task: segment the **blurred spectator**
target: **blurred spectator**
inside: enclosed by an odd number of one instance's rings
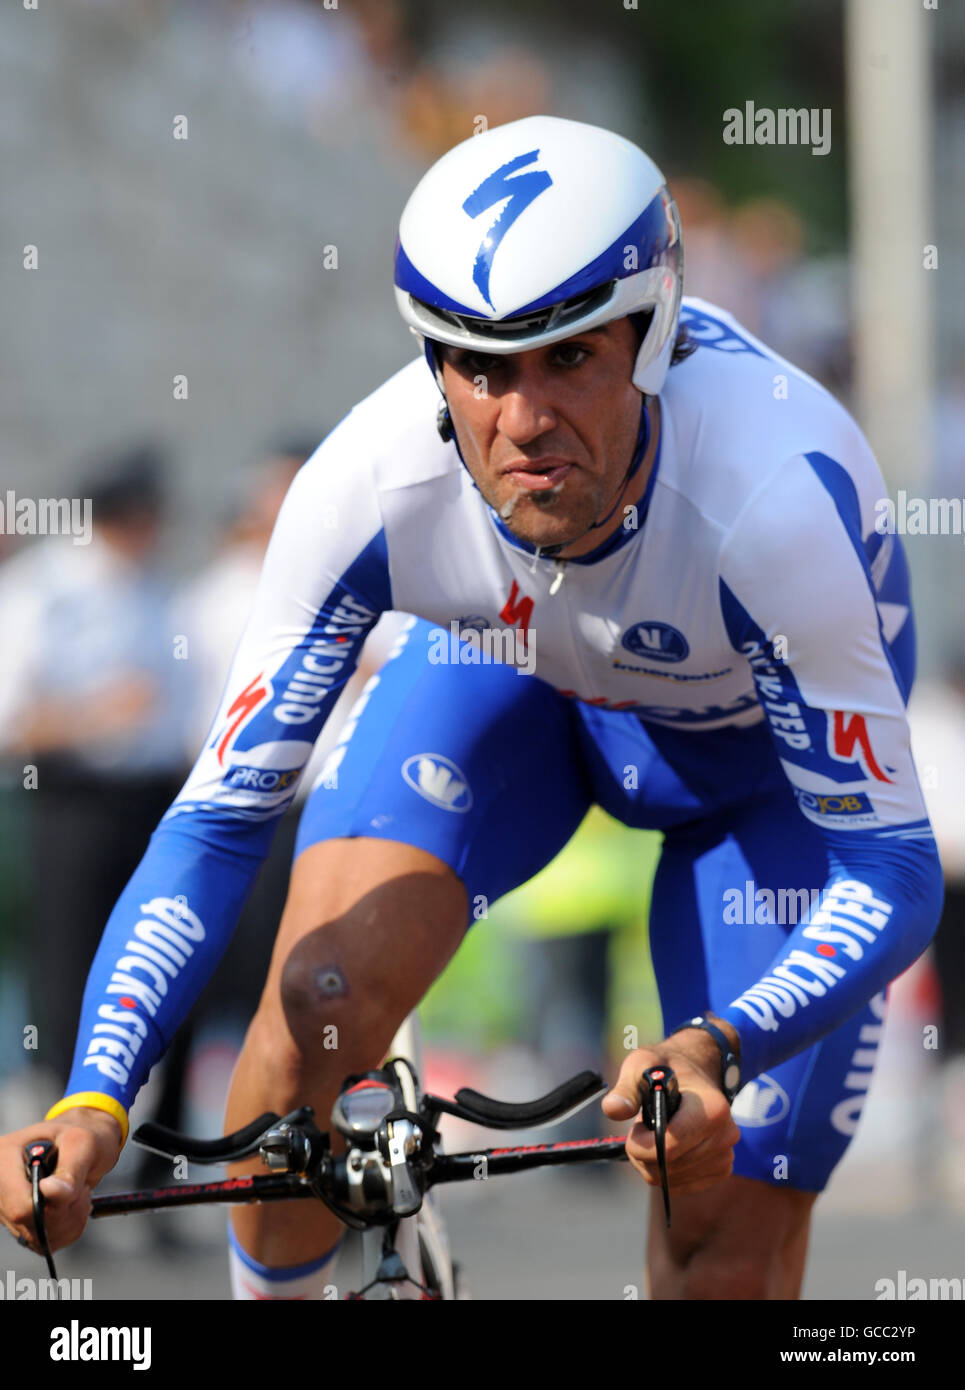
[[[850,370],[847,263],[841,258],[804,259],[804,224],[790,205],[774,197],[757,197],[728,210],[718,189],[705,179],[670,176],[670,185],[680,210],[685,258],[685,293],[705,299],[733,314],[748,330],[837,394],[846,396],[850,386]]]
[[[0,639],[6,657],[0,670],[0,750],[18,786],[19,807],[27,827],[30,950],[30,1021],[39,1027],[36,1059],[51,1071],[51,1086],[62,1087],[69,1071],[84,983],[102,931],[115,902],[145,850],[150,835],[178,789],[185,770],[181,730],[187,704],[188,671],[177,659],[167,584],[154,559],[163,517],[162,456],[150,445],[125,453],[79,490],[92,501],[92,543],[75,547],[67,537],[47,537],[14,556],[0,573]]]
[[[945,901],[942,916],[931,949],[941,995],[941,1020],[936,1056],[942,1067],[941,1098],[944,1149],[938,1159],[939,1175],[949,1200],[965,1211],[965,812],[962,801],[962,788],[965,784],[965,652],[950,663],[944,679],[917,682],[909,704],[913,750],[929,815],[933,825],[945,875]]]
[[[281,503],[296,472],[320,442],[314,438],[281,440],[270,447],[265,458],[241,485],[240,496],[226,520],[212,560],[184,588],[179,597],[179,629],[188,639],[188,658],[194,673],[194,705],[182,728],[186,758],[193,763],[219,703],[233,654],[249,615],[264,556]]]
[[[803,245],[803,228],[799,217],[787,204],[776,198],[759,197],[747,201],[736,208],[731,216],[731,234],[744,277],[744,301],[741,317],[750,330],[770,343],[774,335],[774,319],[787,286],[789,275],[800,259]]]
[[[349,110],[364,111],[366,101],[380,85],[370,51],[370,45],[383,61],[392,53],[394,6],[391,0],[378,0],[384,15],[382,25],[373,6],[358,3],[330,8],[303,0],[276,0],[275,4],[250,0],[232,7],[228,18],[229,44],[239,72],[252,89],[269,102],[279,114],[311,128],[320,138],[336,138],[345,131],[341,120],[332,120]]]
[[[935,456],[934,491],[937,496],[958,497],[965,495],[965,354],[960,354],[954,361],[951,371],[942,384],[935,403]]]
[[[485,59],[470,64],[466,59],[424,64],[415,72],[402,94],[401,116],[405,134],[423,156],[434,160],[460,141],[469,137],[478,129],[476,122],[483,116],[489,128],[542,112],[548,105],[549,74],[545,65],[534,52],[513,47],[501,47]]]
[[[672,173],[667,177],[680,214],[684,251],[684,293],[703,298],[729,311],[743,321],[747,293],[746,272],[738,257],[731,233],[728,210],[718,189],[707,180],[689,177],[674,177]]]
[[[423,157],[433,159],[474,131],[474,121],[483,114],[491,127],[543,110],[548,104],[549,70],[536,54],[524,48],[498,45],[483,57],[422,58],[409,38],[415,16],[398,0],[357,0],[349,7],[327,8],[318,0],[279,0],[279,4],[248,0],[228,10],[229,45],[242,78],[284,116],[309,126],[318,139],[344,141],[346,116],[356,132],[377,107],[389,115],[393,138],[400,122],[405,138]]]

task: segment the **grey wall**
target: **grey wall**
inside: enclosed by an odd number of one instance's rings
[[[220,29],[162,5],[119,24],[116,8],[57,9],[42,3],[38,12],[9,7],[0,26],[0,160],[3,170],[0,198],[0,304],[0,485],[24,492],[68,491],[93,449],[148,432],[172,442],[177,458],[180,551],[223,497],[232,472],[255,456],[264,438],[280,428],[325,429],[418,349],[397,316],[390,286],[397,217],[422,165],[393,154],[394,134],[364,100],[317,138],[260,100],[236,78]],[[339,269],[323,269],[322,249],[329,243],[338,247]],[[174,401],[172,378],[188,376],[189,400]],[[39,269],[22,269],[24,245],[38,246]],[[188,117],[188,140],[172,138],[177,115]]]

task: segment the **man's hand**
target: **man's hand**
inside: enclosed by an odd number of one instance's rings
[[[614,1121],[629,1120],[640,1112],[638,1083],[645,1069],[662,1064],[671,1067],[677,1076],[681,1095],[680,1107],[667,1127],[666,1154],[668,1177],[673,1193],[683,1195],[701,1192],[731,1175],[734,1148],[741,1134],[731,1115],[730,1107],[720,1085],[720,1053],[712,1037],[698,1030],[686,1030],[650,1047],[637,1049],[625,1059],[617,1085],[602,1099],[603,1112]],[[649,1184],[660,1186],[654,1134],[640,1120],[629,1132],[626,1145],[628,1158]]]
[[[57,1146],[58,1160],[55,1172],[40,1182],[49,1247],[52,1252],[76,1241],[82,1234],[91,1210],[91,1193],[101,1179],[115,1164],[121,1151],[121,1127],[113,1117],[98,1109],[79,1107],[65,1112],[54,1121],[43,1121],[0,1138],[0,1222],[16,1237],[22,1237],[33,1251],[40,1254],[33,1225],[31,1184],[24,1171],[23,1149],[28,1142],[43,1139],[52,1140]]]

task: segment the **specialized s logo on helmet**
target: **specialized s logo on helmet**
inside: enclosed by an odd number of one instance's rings
[[[637,145],[610,130],[549,116],[531,116],[472,135],[441,157],[422,177],[401,214],[395,260],[395,296],[402,317],[422,343],[428,365],[445,395],[438,349],[440,345],[498,355],[544,348],[626,317],[640,315],[641,337],[630,380],[643,395],[658,396],[671,363],[679,320],[683,270],[681,233],[676,208],[660,169]]]
[[[509,199],[481,242],[474,263],[473,280],[491,308],[495,308],[489,294],[489,281],[493,257],[505,234],[520,215],[539,195],[553,184],[550,176],[545,170],[534,170],[509,178],[518,170],[531,163],[539,157],[539,150],[535,149],[505,163],[485,179],[462,203],[463,210],[473,219],[499,202]]]

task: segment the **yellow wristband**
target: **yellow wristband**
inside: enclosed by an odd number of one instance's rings
[[[117,1100],[103,1093],[93,1092],[80,1092],[68,1096],[58,1102],[46,1113],[45,1120],[52,1120],[68,1110],[82,1107],[99,1109],[109,1114],[120,1124],[122,1132],[122,1148],[127,1139],[129,1131],[129,1122],[127,1112]]]

